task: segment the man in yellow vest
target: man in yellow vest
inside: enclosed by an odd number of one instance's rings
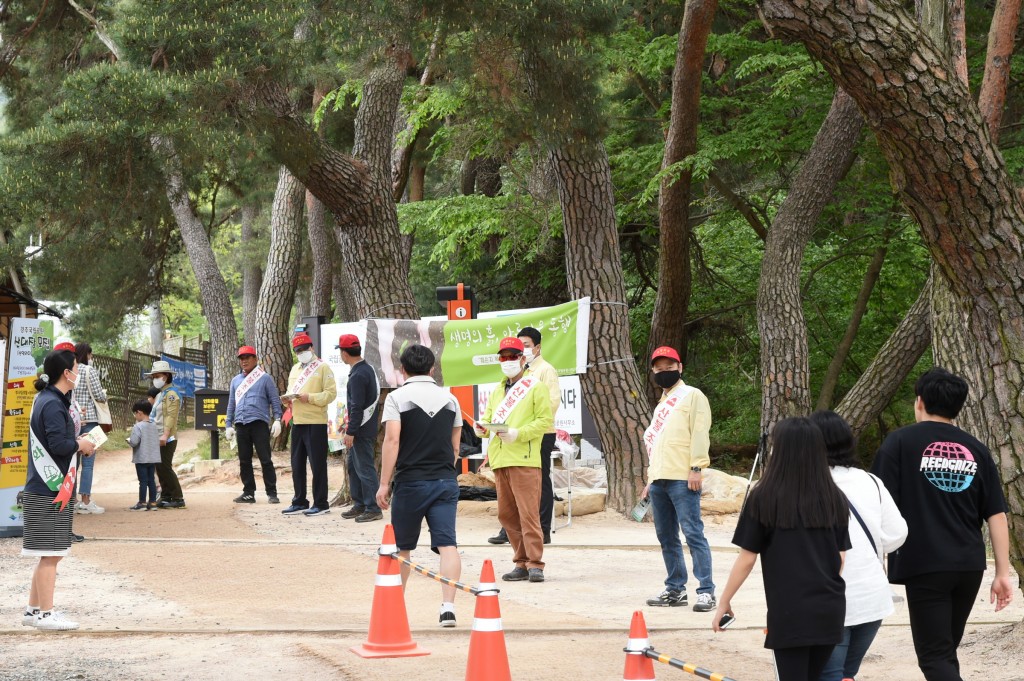
[[[506,581],[544,582],[543,538],[538,511],[541,487],[541,453],[543,436],[553,425],[550,401],[547,389],[539,379],[525,375],[524,345],[518,338],[508,337],[500,341],[498,354],[502,372],[507,378],[494,386],[476,433],[482,437],[491,436],[488,446],[487,459],[494,472],[497,491],[499,521],[506,531],[514,552],[515,568],[501,578]]]

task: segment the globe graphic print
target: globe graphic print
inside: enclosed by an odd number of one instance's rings
[[[939,489],[945,492],[957,493],[966,490],[972,482],[977,468],[974,458],[969,449],[959,443],[949,442],[934,442],[926,448],[923,454],[922,465],[922,470],[927,480]]]

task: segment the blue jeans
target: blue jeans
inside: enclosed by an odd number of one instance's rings
[[[156,482],[155,478],[156,464],[151,462],[150,464],[135,464],[139,486],[139,503],[144,503],[147,501],[146,496],[147,490],[149,497],[148,501],[151,503],[156,503]]]
[[[820,681],[841,681],[846,678],[853,679],[859,670],[862,661],[881,625],[881,620],[856,625],[844,627],[843,638],[841,642],[836,645],[820,677]]]
[[[704,528],[700,512],[700,492],[689,490],[687,480],[656,480],[651,484],[649,493],[657,537],[662,548],[663,559],[668,573],[665,583],[667,589],[684,592],[688,576],[679,535],[680,527],[689,547],[694,575],[700,583],[696,593],[714,594],[714,584],[712,580],[712,564],[710,547],[704,535]]]
[[[93,482],[93,474],[95,459],[95,455],[87,457],[83,456],[82,461],[79,479],[79,486],[78,493],[81,495],[91,495],[91,491]],[[88,432],[99,425],[97,422],[83,423],[82,433]]]
[[[379,479],[376,471],[374,457],[374,438],[360,437],[355,437],[353,447],[349,450],[347,468],[351,496],[355,505],[363,507],[367,512],[381,512],[376,502],[376,496],[379,486]]]

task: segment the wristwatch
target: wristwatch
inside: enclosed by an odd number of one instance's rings
[[[701,473],[700,472],[702,471],[701,467],[697,466],[694,466],[689,469],[693,472]]]

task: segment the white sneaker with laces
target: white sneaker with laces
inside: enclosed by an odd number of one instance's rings
[[[38,617],[35,624],[36,628],[44,630],[61,631],[75,630],[79,628],[79,624],[65,617],[63,613],[55,610],[45,612],[41,612]]]
[[[89,510],[88,505],[84,504],[80,501],[77,501],[75,504],[74,512],[78,514],[89,514],[93,512]]]
[[[697,612],[709,612],[715,610],[717,607],[717,602],[714,596],[708,593],[701,593],[697,595],[696,603],[693,605],[693,610]]]
[[[26,609],[23,615],[22,622],[22,626],[36,626],[39,614],[38,610],[34,612],[30,612]]]
[[[86,506],[90,514],[102,514],[105,512],[105,508],[98,506],[94,501],[90,501]]]

